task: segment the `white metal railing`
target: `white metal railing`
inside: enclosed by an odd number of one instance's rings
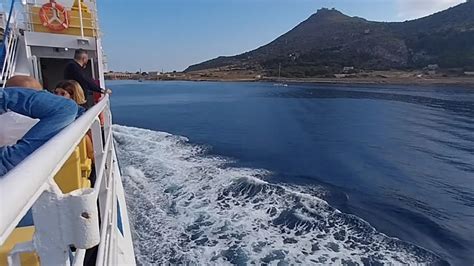
[[[13,75],[15,68],[16,59],[18,43],[18,15],[19,13],[17,8],[15,8],[15,3],[13,3],[12,8],[14,8],[12,14],[11,12],[11,17],[7,18],[10,22],[4,30],[4,41],[6,42],[1,44],[4,46],[5,52],[3,58],[3,62],[0,62],[2,64],[2,68],[0,76],[0,84],[4,87],[7,80]]]
[[[43,265],[52,265],[65,264],[69,260],[67,253],[69,245],[78,243],[73,265],[83,265],[85,249],[99,243],[97,265],[110,265],[117,260],[117,253],[109,250],[116,250],[117,240],[117,231],[116,227],[117,215],[116,185],[121,184],[120,175],[113,143],[109,99],[106,95],[102,100],[70,125],[29,156],[21,163],[0,179],[0,245],[2,245],[28,210],[32,208],[36,231],[34,241]],[[94,149],[96,180],[93,189],[77,190],[65,195],[59,190],[53,178],[76,148],[88,130],[91,130]],[[98,200],[101,213],[100,236],[96,214]],[[99,116],[102,112],[105,116],[103,136]],[[79,228],[71,227],[68,222],[74,225],[80,222]],[[79,205],[79,214],[73,209]],[[89,211],[84,217],[85,209]],[[90,230],[85,233],[80,230]],[[93,236],[96,231],[97,237]]]
[[[33,22],[33,16],[37,16],[37,13],[32,12],[32,7],[40,7],[44,4],[49,2],[49,0],[26,0],[21,1],[19,0],[15,0],[16,23],[20,29],[21,28],[26,31],[32,31],[34,23]],[[82,8],[79,9],[79,16],[71,16],[70,18],[74,19],[78,19],[80,23],[80,31],[84,33],[84,30],[90,29],[94,30],[97,36],[101,35],[99,24],[97,5],[96,0],[86,0],[82,1],[79,1],[79,6],[85,5],[91,13],[91,18],[85,17],[82,11]],[[66,7],[66,9],[71,10],[72,8],[71,3],[74,3],[76,1],[66,0],[58,0],[56,1]],[[4,7],[8,7],[11,0],[0,0],[0,5],[1,3]],[[92,27],[87,27],[83,25],[88,23],[89,21],[92,25]]]
[[[33,31],[33,17],[38,15],[31,11],[33,7],[40,7],[45,3],[50,2],[45,0],[34,0],[20,1],[14,1],[12,17],[10,26],[11,30],[5,33],[9,35],[5,44],[6,48],[5,60],[1,64],[3,63],[0,75],[0,85],[2,85],[14,74],[15,68],[19,34],[20,30]],[[100,31],[98,13],[97,8],[97,4],[95,0],[87,0],[85,1],[79,1],[79,7],[85,5],[90,12],[91,16],[90,18],[83,15],[82,8],[79,8],[79,16],[72,16],[71,19],[80,19],[80,27],[81,37],[84,37],[84,30],[91,30],[94,32],[94,36],[99,40],[103,33]],[[0,0],[4,7],[9,6],[8,3],[12,0]],[[100,44],[97,48],[99,50],[102,55],[102,48]],[[73,7],[67,7],[70,9]]]
[[[97,26],[96,21],[97,21],[94,17],[94,16],[91,18],[83,17],[81,13],[80,16],[74,16],[70,15],[69,18],[70,21],[74,19],[78,19],[80,22],[80,29],[82,37],[84,37],[84,30],[92,30],[97,31]],[[24,13],[27,14],[29,18],[25,23],[27,26],[28,31],[33,31],[34,22],[33,21],[32,17],[36,15],[38,15],[31,10],[31,8],[33,6],[29,6],[28,10]],[[92,24],[90,25],[92,26],[85,26],[83,25],[88,23]],[[41,25],[36,25],[39,26]]]
[[[80,27],[81,36],[84,37],[84,30],[94,30],[97,36],[101,35],[98,22],[98,16],[97,5],[95,0],[83,1],[79,0],[79,16],[70,16],[70,22],[72,18],[73,19],[78,19],[80,23]],[[27,31],[33,31],[34,22],[32,18],[38,14],[31,11],[32,7],[41,7],[45,3],[49,1],[32,1],[30,0],[26,2],[26,8],[24,8],[24,22]],[[91,18],[87,18],[83,16],[82,5],[85,5],[91,13]],[[90,22],[92,26],[90,27],[84,27],[85,22]],[[72,9],[72,5],[66,8]],[[56,2],[61,3],[61,0]]]
[[[13,75],[15,64],[17,44],[18,44],[18,38],[13,30],[6,32],[7,35],[5,39],[6,40],[5,47],[5,54],[3,60],[2,70],[0,76],[0,82],[2,85],[2,87],[4,87],[7,80]]]

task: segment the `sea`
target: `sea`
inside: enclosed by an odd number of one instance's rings
[[[114,135],[132,227],[137,262],[141,265],[168,264],[213,265],[390,265],[407,264],[430,265],[474,265],[474,88],[438,86],[346,85],[292,84],[285,86],[264,82],[110,81],[106,84],[113,90],[111,101],[114,123]]]

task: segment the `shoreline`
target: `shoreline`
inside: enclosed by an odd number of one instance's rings
[[[465,87],[474,88],[474,78],[458,78],[436,79],[395,79],[391,78],[375,79],[349,78],[340,79],[330,78],[312,78],[308,79],[284,79],[279,82],[298,83],[325,84],[333,84],[356,85],[396,85],[419,86],[448,86]],[[278,82],[275,80],[268,80],[272,82]]]
[[[260,79],[250,78],[183,78],[175,77],[177,78],[163,79],[145,79],[145,81],[183,81],[206,82],[254,82],[279,83],[284,84],[288,83],[295,84],[315,84],[338,85],[395,85],[418,86],[449,86],[474,88],[474,77],[438,78],[433,78],[429,79],[425,78],[284,78],[280,79],[276,78],[264,78]],[[134,79],[107,79],[107,81],[114,80],[136,80]]]

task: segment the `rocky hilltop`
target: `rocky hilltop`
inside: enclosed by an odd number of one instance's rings
[[[376,22],[357,17],[350,17],[334,9],[321,9],[291,30],[270,43],[252,51],[234,56],[226,57],[222,56],[205,62],[188,67],[184,72],[190,72],[211,70],[220,71],[247,71],[268,76],[276,76],[281,65],[281,76],[301,78],[308,77],[328,77],[343,70],[348,71],[381,70],[411,70],[424,68],[429,65],[449,69],[461,69],[461,71],[474,71],[474,0],[459,5],[426,17],[414,20],[402,22]]]

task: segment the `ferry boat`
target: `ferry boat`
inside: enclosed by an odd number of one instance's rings
[[[114,147],[112,132],[112,117],[109,98],[106,94],[95,106],[29,156],[15,168],[0,178],[0,265],[91,265],[90,256],[94,265],[136,265],[130,225],[118,161]],[[54,85],[63,78],[64,67],[72,58],[76,49],[87,49],[90,59],[88,69],[91,76],[104,88],[104,56],[102,50],[96,0],[28,0],[18,1],[3,1],[3,9],[0,15],[0,25],[3,30],[2,56],[0,60],[2,67],[0,84],[4,86],[7,79],[14,75],[32,75],[47,89],[52,90]],[[94,164],[86,155],[84,135],[91,130],[94,153]],[[89,179],[91,172],[95,172],[95,179]]]

